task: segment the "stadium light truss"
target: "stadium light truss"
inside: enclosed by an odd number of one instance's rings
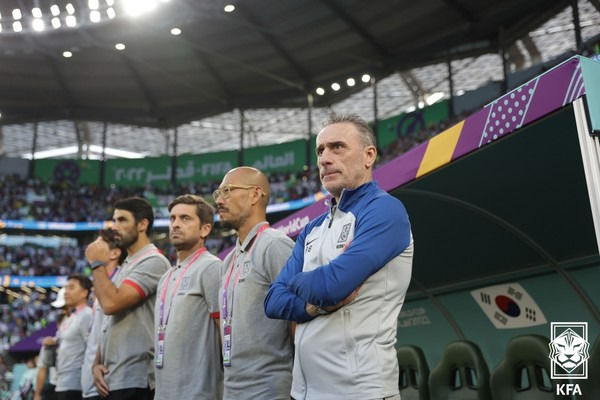
[[[106,22],[119,17],[138,17],[153,12],[163,3],[167,3],[171,0],[93,0],[81,1],[73,0],[66,4],[53,0],[29,10],[22,7],[13,9],[11,15],[0,15],[0,34],[21,34],[33,32],[39,32],[73,28],[79,26],[84,26]]]

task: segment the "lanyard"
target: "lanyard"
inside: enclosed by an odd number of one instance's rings
[[[197,251],[192,258],[182,270],[179,275],[172,293],[169,308],[163,325],[164,309],[166,294],[172,273],[175,268],[171,268],[165,281],[165,285],[163,289],[160,297],[159,320],[159,327],[166,327],[169,318],[173,300],[178,288],[181,281],[186,272],[193,263],[207,250],[203,247]]]
[[[243,268],[238,268],[234,281],[231,288],[231,312],[228,316],[227,299],[227,293],[230,281],[231,275],[237,259],[237,254],[234,253],[233,259],[231,264],[228,269],[228,274],[224,284],[223,292],[222,305],[221,317],[224,322],[225,320],[227,324],[231,320],[233,312],[233,304],[235,289],[239,280],[241,272]],[[257,233],[250,247],[246,253],[249,255],[253,245],[258,239],[261,233],[269,227],[268,222],[258,229]]]

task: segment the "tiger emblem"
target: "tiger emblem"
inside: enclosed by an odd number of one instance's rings
[[[550,351],[550,357],[556,365],[558,365],[568,373],[570,373],[585,362],[589,357],[589,343],[570,328],[565,330],[562,334],[556,337],[553,341],[549,343]]]

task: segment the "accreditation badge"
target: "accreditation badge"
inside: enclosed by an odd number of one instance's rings
[[[164,326],[160,326],[158,330],[157,346],[155,350],[155,366],[158,368],[163,368],[164,354],[165,329]]]
[[[231,366],[231,326],[228,324],[224,326],[223,345],[223,363],[224,367],[228,367]]]

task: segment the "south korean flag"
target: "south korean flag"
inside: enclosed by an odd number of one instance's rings
[[[471,291],[473,297],[493,324],[498,329],[509,329],[529,327],[533,326],[546,324],[547,320],[541,310],[533,299],[520,284],[516,283],[497,285]]]

